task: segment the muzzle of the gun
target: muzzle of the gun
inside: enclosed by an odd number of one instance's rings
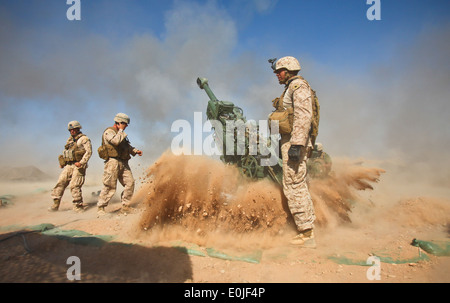
[[[216,101],[218,100],[210,88],[208,84],[208,79],[206,78],[199,78],[201,77],[197,78],[197,85],[198,85],[200,89],[204,89],[207,94],[212,101]]]
[[[208,85],[208,79],[206,78],[202,78],[198,77],[197,80],[197,85],[198,85],[200,89],[204,89],[204,85]]]

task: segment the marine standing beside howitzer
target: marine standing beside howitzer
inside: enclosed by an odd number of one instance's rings
[[[114,117],[114,125],[105,130],[102,137],[102,145],[98,148],[99,157],[105,160],[103,179],[103,188],[99,195],[99,199],[97,204],[98,208],[98,215],[105,215],[105,208],[116,191],[117,179],[124,186],[124,190],[121,195],[122,212],[129,211],[131,199],[134,192],[135,182],[128,161],[131,157],[137,155],[142,156],[142,151],[132,147],[124,131],[130,123],[130,119],[127,114],[119,113]]]
[[[81,186],[84,184],[87,164],[92,154],[92,148],[90,140],[86,135],[82,133],[80,129],[82,128],[78,121],[72,121],[68,123],[68,129],[71,135],[67,141],[62,155],[58,156],[60,166],[63,170],[60,175],[56,185],[53,189],[51,195],[53,199],[53,204],[49,210],[53,211],[57,211],[60,205],[61,199],[66,188],[69,185],[73,199],[73,209],[76,211],[82,211],[84,208]]]
[[[285,85],[285,88],[280,98],[273,99],[273,104],[276,110],[269,116],[269,120],[275,120],[279,121],[279,131],[281,135],[281,149],[283,168],[283,192],[287,199],[288,206],[297,228],[299,234],[292,239],[290,243],[304,247],[316,247],[313,230],[316,217],[310,193],[306,182],[307,168],[306,162],[309,153],[313,145],[311,133],[313,118],[315,93],[311,88],[307,81],[297,75],[301,68],[299,63],[296,58],[290,56],[281,58],[274,64],[275,60],[269,60],[280,84]]]

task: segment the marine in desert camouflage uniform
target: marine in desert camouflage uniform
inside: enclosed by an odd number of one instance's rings
[[[72,121],[68,123],[68,129],[71,135],[67,141],[62,155],[59,156],[60,167],[64,169],[63,170],[60,175],[56,184],[52,191],[51,196],[53,199],[53,204],[49,210],[53,211],[57,211],[59,208],[62,196],[67,186],[70,188],[73,199],[73,209],[76,211],[81,211],[84,209],[82,193],[82,187],[84,183],[87,166],[87,164],[92,154],[92,148],[90,139],[80,131],[81,127],[80,123],[77,121]]]
[[[313,147],[309,136],[312,118],[312,102],[311,98],[312,94],[309,84],[302,78],[297,75],[301,68],[297,59],[293,57],[282,57],[276,63],[274,69],[280,84],[285,85],[285,89],[280,98],[283,107],[286,109],[293,107],[293,124],[291,134],[281,134],[281,150],[283,165],[283,192],[287,199],[288,206],[296,225],[299,234],[291,240],[291,244],[300,245],[306,247],[315,247],[314,232],[313,233],[314,223],[316,218],[312,200],[306,181],[307,169],[306,162],[309,150]]]
[[[142,156],[142,151],[132,147],[125,132],[126,127],[130,124],[130,119],[126,114],[118,113],[114,119],[115,124],[104,131],[102,139],[103,141],[102,145],[106,148],[107,154],[104,165],[103,184],[103,188],[99,195],[99,199],[97,204],[98,208],[98,215],[105,215],[105,208],[116,191],[117,180],[125,187],[121,195],[122,211],[125,212],[129,210],[130,203],[134,192],[135,182],[128,161],[131,157],[137,155]]]

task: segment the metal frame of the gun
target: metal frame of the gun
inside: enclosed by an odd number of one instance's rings
[[[207,108],[207,117],[209,121],[212,118],[219,119],[223,126],[227,121],[242,120],[244,124],[247,122],[243,114],[242,108],[235,106],[233,102],[220,101],[218,100],[208,85],[208,80],[205,78],[197,78],[197,83],[200,89],[204,89],[210,99]],[[223,140],[221,138],[222,134],[218,134],[217,130],[213,125],[214,133],[214,139],[218,145],[222,150],[221,160],[226,163],[233,162],[238,165],[242,173],[253,178],[258,178],[258,167],[261,164],[257,161],[261,159],[261,155],[252,155],[248,154],[246,149],[246,155],[239,156],[232,156],[226,157],[223,149],[225,148]],[[268,174],[271,178],[274,181],[281,185],[282,180],[278,177],[273,167],[267,166],[266,165]],[[227,106],[232,106],[233,111],[229,113],[223,113],[219,110]],[[264,143],[269,149],[270,155],[274,155],[278,153],[273,153],[273,146],[268,147],[266,138],[263,138]],[[278,156],[277,162],[278,166],[282,167],[282,162]],[[213,112],[211,102],[216,105],[216,112]],[[248,145],[248,135],[246,132],[246,148]],[[274,63],[277,59],[272,59],[268,62]],[[259,145],[260,144],[259,140],[261,139],[258,134],[257,140]],[[256,171],[252,171],[252,168],[256,168]],[[237,109],[238,115],[236,112]]]

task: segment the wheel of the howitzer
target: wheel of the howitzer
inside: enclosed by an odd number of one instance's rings
[[[258,162],[256,158],[250,155],[246,156],[241,159],[240,167],[239,167],[242,174],[250,178],[255,178],[257,172]]]

